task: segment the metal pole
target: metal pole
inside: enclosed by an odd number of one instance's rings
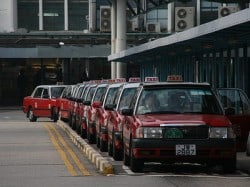
[[[68,28],[68,0],[64,0],[64,30],[66,30],[67,32]]]
[[[39,30],[43,30],[43,0],[39,0]]]
[[[115,43],[116,39],[116,13],[117,5],[116,0],[112,0],[111,13],[111,25],[112,23],[111,28],[111,54],[115,54],[116,52],[116,47]],[[111,62],[111,77],[112,79],[116,78],[117,74],[116,76],[116,62]]]
[[[89,32],[92,32],[96,30],[96,0],[89,0],[89,18],[88,16],[89,22]]]

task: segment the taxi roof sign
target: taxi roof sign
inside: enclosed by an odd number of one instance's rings
[[[117,78],[115,79],[109,79],[109,81],[107,82],[112,83],[119,83],[126,82],[126,79],[124,78]]]
[[[167,76],[167,82],[182,82],[183,80],[182,75],[171,75]]]
[[[159,82],[159,78],[157,77],[145,77],[145,82]]]
[[[141,82],[141,78],[139,77],[130,77],[128,82],[132,83],[133,82]]]

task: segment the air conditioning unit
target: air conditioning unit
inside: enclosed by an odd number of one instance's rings
[[[100,31],[103,32],[111,32],[111,8],[108,6],[100,6]]]
[[[239,7],[235,6],[221,6],[223,7],[219,7],[218,10],[218,18],[224,17],[236,12],[239,11]]]
[[[131,31],[134,32],[139,31],[139,18],[138,17],[131,20]]]
[[[126,10],[127,26],[127,32],[133,32],[138,30],[139,24],[139,18],[138,16],[134,17],[136,15],[133,15],[133,13],[128,7]],[[133,8],[135,9],[133,9],[135,13],[137,13],[137,9]]]
[[[175,7],[175,31],[178,32],[183,31],[190,28],[194,27],[195,15],[195,8],[193,7]]]
[[[157,33],[161,32],[160,23],[158,22],[148,22],[146,25],[146,32],[151,33]]]

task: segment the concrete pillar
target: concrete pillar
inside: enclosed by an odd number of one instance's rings
[[[43,0],[39,0],[39,30],[43,30]]]
[[[17,28],[17,0],[3,0],[1,1],[0,12],[0,18],[1,22],[0,27],[0,32],[14,32]]]
[[[169,3],[168,6],[168,33],[170,33],[174,32],[175,21],[174,19],[175,5],[174,3]]]
[[[111,54],[117,53],[116,52],[116,13],[117,5],[116,0],[112,0],[111,13],[111,25],[112,23],[111,28]],[[111,77],[112,79],[116,78],[117,74],[116,76],[116,62],[111,62]]]
[[[64,30],[67,31],[68,29],[68,0],[64,0]]]
[[[125,50],[126,48],[127,43],[126,42],[126,2],[128,1],[124,0],[117,0],[117,31],[116,48],[116,52],[119,52]],[[126,63],[118,62],[117,63],[117,78],[126,78],[127,74]]]
[[[201,0],[197,0],[196,12],[197,18],[196,23],[197,21],[197,26],[200,25],[200,20],[201,6]]]
[[[88,16],[89,22],[89,32],[92,32],[96,30],[96,0],[89,0],[89,18]]]

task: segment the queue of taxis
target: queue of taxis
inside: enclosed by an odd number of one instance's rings
[[[57,98],[61,95],[63,91],[66,87],[66,85],[40,85],[35,88],[30,96],[28,96],[24,97],[23,102],[23,111],[26,115],[27,118],[32,122],[38,121],[37,120],[37,118],[42,117],[46,117],[50,118],[55,122],[57,121],[59,117],[59,113],[57,105]]]
[[[250,116],[250,103],[246,94],[240,89],[219,88],[214,91],[209,83],[188,83],[180,81],[181,77],[175,76],[169,76],[169,82],[159,82],[157,77],[147,77],[145,81],[141,83],[138,78],[133,78],[127,82],[123,79],[109,80],[98,80],[80,83],[75,85],[42,85],[37,87],[30,96],[25,97],[23,103],[23,110],[30,121],[36,121],[38,117],[50,117],[55,123],[59,118],[65,121],[83,138],[87,138],[90,144],[96,143],[100,151],[108,151],[109,156],[113,156],[113,160],[123,160],[124,164],[130,167],[132,171],[137,172],[143,170],[144,164],[148,162],[173,163],[181,163],[185,162],[212,165],[220,165],[227,172],[233,172],[236,168],[236,151],[245,151],[249,156],[250,144],[249,136],[250,126],[248,123]]]
[[[233,172],[236,168],[236,139],[232,124],[226,115],[230,110],[224,110],[217,96],[213,91],[211,87],[208,83],[163,82],[159,83],[141,83],[136,92],[128,109],[122,109],[121,113],[125,117],[122,129],[123,144],[124,159],[123,157],[124,164],[129,166],[132,171],[137,172],[143,170],[144,162],[177,163],[181,163],[185,162],[212,165],[218,165],[222,166],[223,170],[227,172]]]

